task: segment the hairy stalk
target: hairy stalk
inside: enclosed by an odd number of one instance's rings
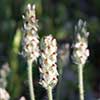
[[[49,86],[47,90],[48,96],[48,100],[53,100],[52,91],[52,87]]]
[[[80,64],[78,67],[78,72],[79,84],[79,96],[80,100],[84,100],[84,92],[83,79],[83,65]]]
[[[28,85],[29,83],[29,88],[30,96],[31,100],[35,100],[34,89],[32,76],[32,61],[30,60],[27,61],[28,65],[28,83],[29,81]]]

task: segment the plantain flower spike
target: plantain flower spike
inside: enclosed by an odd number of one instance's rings
[[[41,67],[39,68],[40,72],[40,84],[46,89],[49,87],[53,88],[57,83],[58,79],[57,78],[58,75],[56,61],[57,63],[57,45],[55,37],[54,39],[52,35],[48,35],[50,36],[45,36],[43,40],[42,38],[41,45],[41,55],[40,53],[41,56],[40,61]]]
[[[89,50],[87,49],[88,45],[88,40],[89,32],[87,32],[86,27],[86,22],[84,22],[80,19],[78,22],[78,24],[79,25],[75,26],[75,33],[76,37],[75,35],[75,40],[73,44],[72,45],[73,49],[73,53],[72,58],[74,63],[79,64],[85,65],[83,64],[85,64],[87,59],[89,55]]]
[[[23,51],[22,49],[22,54],[25,58],[29,60],[34,61],[38,58],[36,57],[39,57],[39,37],[37,32],[38,30],[38,22],[37,24],[38,20],[36,18],[35,9],[35,5],[32,5],[28,4],[25,11],[25,15],[21,16],[23,17],[24,24],[23,22],[24,26],[23,24],[23,34],[22,47]]]
[[[0,89],[0,100],[9,100],[10,99],[10,95],[9,94],[5,89],[1,88]]]

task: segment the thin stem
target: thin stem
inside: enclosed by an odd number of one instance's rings
[[[31,100],[35,100],[34,89],[32,77],[32,61],[30,60],[26,63],[28,63],[28,76],[29,88],[30,96]]]
[[[79,83],[79,94],[80,100],[84,100],[84,92],[83,79],[83,65],[79,65],[78,67],[78,71],[79,75],[78,73]]]
[[[52,88],[49,86],[47,90],[48,96],[48,100],[53,100],[52,92]]]

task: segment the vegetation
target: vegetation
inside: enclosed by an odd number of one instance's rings
[[[27,62],[21,54],[22,48],[23,28],[22,30],[23,22],[22,16],[28,3],[31,3],[36,5],[36,16],[38,20],[39,27],[38,32],[40,39],[44,36],[51,34],[57,39],[58,49],[58,64],[57,62],[59,76],[58,77],[58,81],[60,76],[60,80],[53,90],[53,96],[54,100],[57,99],[55,91],[59,90],[59,100],[78,100],[79,96],[78,87],[78,81],[76,65],[74,64],[73,64],[71,56],[68,56],[73,54],[72,45],[73,41],[75,38],[75,32],[74,27],[77,23],[79,19],[84,19],[87,23],[87,29],[90,33],[89,37],[88,38],[88,47],[90,51],[90,55],[86,62],[84,66],[83,74],[84,78],[84,91],[85,99],[83,100],[92,100],[99,99],[100,97],[99,82],[100,84],[100,77],[99,73],[100,69],[100,62],[99,64],[100,56],[100,52],[99,54],[100,48],[100,38],[99,34],[100,30],[99,25],[100,27],[100,15],[99,11],[100,7],[100,1],[98,0],[82,0],[78,1],[74,0],[22,0],[1,0],[0,5],[0,59],[0,88],[6,88],[10,96],[11,100],[18,100],[23,96],[27,99],[25,100],[30,100],[29,87],[28,89]],[[34,91],[36,100],[43,100],[47,99],[47,94],[44,88],[39,84],[40,78],[39,66],[39,62],[38,62],[40,58],[38,58],[37,63],[32,64],[33,68],[32,73],[33,71],[33,75]],[[62,83],[62,86],[58,87],[59,83],[61,85]]]

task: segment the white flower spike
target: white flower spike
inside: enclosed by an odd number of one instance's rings
[[[88,46],[88,40],[89,32],[87,32],[86,27],[86,22],[84,22],[81,20],[79,20],[78,24],[75,28],[75,33],[76,31],[75,37],[76,37],[74,42],[72,46],[73,48],[73,52],[72,59],[75,64],[77,64],[78,71],[78,75],[79,87],[79,98],[80,100],[84,100],[84,90],[83,75],[83,69],[87,59],[89,55],[89,49],[87,48]]]
[[[41,54],[40,65],[41,63],[40,74],[41,72],[40,76],[41,80],[40,78],[40,84],[46,89],[49,87],[53,88],[57,83],[58,79],[57,78],[58,75],[56,61],[57,63],[57,45],[55,37],[54,39],[52,35],[48,35],[50,36],[46,36],[43,40],[42,38],[41,45]]]
[[[84,22],[81,20],[79,20],[78,24],[75,28],[76,33],[76,37],[74,43],[72,45],[73,49],[73,53],[72,58],[74,63],[79,64],[80,64],[84,65],[89,55],[89,50],[87,49],[88,45],[88,40],[89,32],[87,32],[86,27],[86,22]]]
[[[23,35],[22,46],[23,48],[22,55],[28,59],[29,60],[35,61],[39,55],[39,37],[37,33],[38,29],[37,18],[36,20],[35,9],[35,5],[31,6],[33,5],[28,4],[25,11],[25,15],[22,16],[24,21],[24,25],[23,30],[24,34]]]
[[[23,30],[24,35],[23,33],[22,47],[23,51],[22,49],[22,54],[26,59],[28,66],[28,82],[29,86],[30,98],[31,100],[35,100],[34,88],[33,84],[32,71],[32,65],[34,61],[37,61],[37,57],[38,58],[40,54],[39,45],[39,37],[37,33],[38,29],[38,25],[37,21],[38,22],[36,18],[35,9],[35,5],[28,4],[25,11],[25,15],[22,16],[24,21]]]

